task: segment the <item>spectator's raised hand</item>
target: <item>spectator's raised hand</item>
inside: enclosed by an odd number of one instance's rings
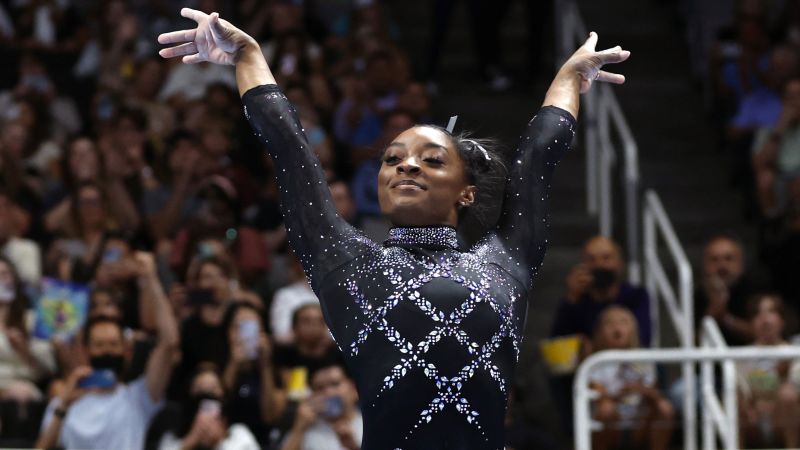
[[[345,418],[343,418],[336,421],[333,425],[334,430],[341,446],[349,450],[356,450],[360,449],[360,446],[356,440],[354,435],[352,426],[349,420]]]
[[[226,437],[227,430],[219,414],[209,412],[199,411],[195,417],[192,427],[186,436],[183,441],[183,448],[193,448],[199,446],[206,448],[216,448],[219,443]]]
[[[713,317],[718,320],[722,318],[728,310],[728,303],[730,295],[728,287],[720,277],[715,275],[708,275],[703,281],[703,285],[708,301],[707,309],[705,313],[706,314]]]
[[[250,36],[227,21],[220,18],[218,13],[206,14],[200,11],[184,7],[181,11],[181,15],[197,22],[197,28],[170,32],[162,34],[158,37],[158,42],[162,44],[179,44],[162,50],[158,53],[165,58],[171,58],[181,56],[184,63],[193,64],[205,61],[225,65],[234,65],[238,57],[239,50],[253,40]]]
[[[589,37],[585,43],[568,59],[564,66],[572,69],[581,76],[580,92],[583,93],[587,92],[595,81],[600,81],[621,84],[625,82],[625,77],[622,75],[601,70],[604,65],[609,64],[623,62],[630,56],[630,52],[626,50],[622,50],[620,46],[600,51],[596,51],[596,45],[598,40],[598,36],[595,32],[591,32]]]
[[[65,408],[70,406],[75,401],[85,394],[88,390],[78,387],[79,381],[92,373],[92,368],[88,366],[78,366],[70,373],[59,397],[62,405]]]
[[[566,280],[566,286],[567,290],[566,297],[567,301],[571,303],[576,303],[588,290],[593,280],[592,275],[588,268],[585,264],[578,264],[569,273]]]
[[[141,278],[153,279],[157,278],[157,268],[154,253],[138,251],[134,255],[134,259],[136,266],[136,274]]]
[[[272,356],[272,344],[268,336],[263,331],[260,334],[258,345],[258,350],[259,360],[262,367],[268,366],[271,362]]]
[[[298,406],[295,418],[294,427],[295,428],[300,431],[305,431],[318,419],[318,413],[323,407],[321,398],[317,397],[312,397],[302,402]]]

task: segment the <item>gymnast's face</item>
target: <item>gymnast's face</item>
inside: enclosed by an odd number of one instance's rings
[[[442,225],[456,226],[458,219],[458,209],[473,202],[476,188],[468,183],[465,166],[450,138],[445,133],[432,127],[416,126],[405,131],[395,138],[386,148],[378,178],[378,191],[381,210],[394,226],[419,226]]]

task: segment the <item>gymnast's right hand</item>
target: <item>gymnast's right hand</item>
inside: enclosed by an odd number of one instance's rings
[[[240,56],[241,50],[247,46],[255,43],[254,39],[227,21],[220,18],[218,13],[206,14],[200,11],[188,8],[182,8],[181,15],[197,22],[197,28],[175,31],[161,34],[158,38],[159,44],[175,44],[177,45],[160,50],[159,54],[166,59],[181,56],[184,63],[193,64],[206,61],[217,64],[228,65],[235,65]]]

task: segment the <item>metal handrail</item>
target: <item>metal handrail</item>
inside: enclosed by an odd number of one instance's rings
[[[718,434],[726,450],[734,450],[739,448],[738,417],[738,409],[736,383],[736,369],[732,360],[722,360],[723,401],[721,403],[715,390],[713,363],[705,360],[701,364],[701,390],[703,405],[703,424],[703,450],[714,450],[716,446],[716,438]],[[702,347],[710,349],[727,349],[728,347],[716,322],[713,318],[706,316],[702,322]]]
[[[609,350],[596,353],[588,357],[579,367],[575,375],[573,401],[575,444],[575,450],[591,450],[591,430],[600,428],[600,424],[591,419],[589,402],[598,397],[598,393],[589,388],[589,376],[600,364],[631,362],[672,363],[693,364],[704,361],[747,360],[763,360],[800,359],[800,347],[778,346],[769,348],[761,347],[713,348],[648,349],[636,350]],[[690,448],[685,440],[683,449]]]
[[[622,183],[624,194],[624,219],[627,233],[626,240],[626,248],[628,255],[628,277],[635,285],[641,281],[641,257],[639,219],[639,192],[640,180],[638,158],[638,146],[613,91],[609,85],[601,84],[588,92],[584,98],[584,118],[582,122],[587,158],[586,164],[587,180],[587,212],[592,215],[597,215],[600,234],[611,237],[613,230],[612,178],[616,157],[615,146],[611,138],[612,131],[621,139],[621,155],[623,160]],[[587,28],[582,20],[574,0],[556,0],[555,15],[558,37],[556,51],[557,69],[588,36]]]
[[[644,262],[645,284],[651,296],[650,308],[654,342],[659,342],[660,330],[659,306],[662,299],[673,325],[677,332],[681,348],[688,350],[695,347],[693,296],[693,276],[691,266],[657,194],[652,189],[645,192],[644,223]],[[683,403],[684,435],[684,450],[695,450],[697,446],[695,430],[696,426],[696,411],[694,407],[695,389],[695,373],[693,364],[687,361],[682,364],[682,374],[684,382]],[[659,256],[659,235],[665,243],[678,272],[678,293],[674,290]]]

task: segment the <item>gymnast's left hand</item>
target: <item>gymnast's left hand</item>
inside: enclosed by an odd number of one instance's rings
[[[580,76],[580,93],[586,93],[590,89],[593,83],[597,81],[608,82],[616,84],[621,84],[625,82],[625,78],[622,74],[613,73],[602,70],[602,67],[607,64],[618,63],[627,60],[630,56],[630,51],[624,50],[619,46],[600,51],[596,51],[596,47],[598,39],[597,33],[591,32],[589,37],[585,43],[565,62],[564,68],[572,71]]]
[[[242,49],[256,42],[250,36],[227,21],[219,17],[218,13],[206,14],[200,11],[189,8],[182,8],[181,15],[197,22],[197,28],[170,32],[159,35],[158,40],[159,44],[179,44],[174,46],[160,50],[159,54],[165,58],[169,58],[181,56],[184,63],[191,64],[207,61],[212,63],[224,65],[235,65]]]

